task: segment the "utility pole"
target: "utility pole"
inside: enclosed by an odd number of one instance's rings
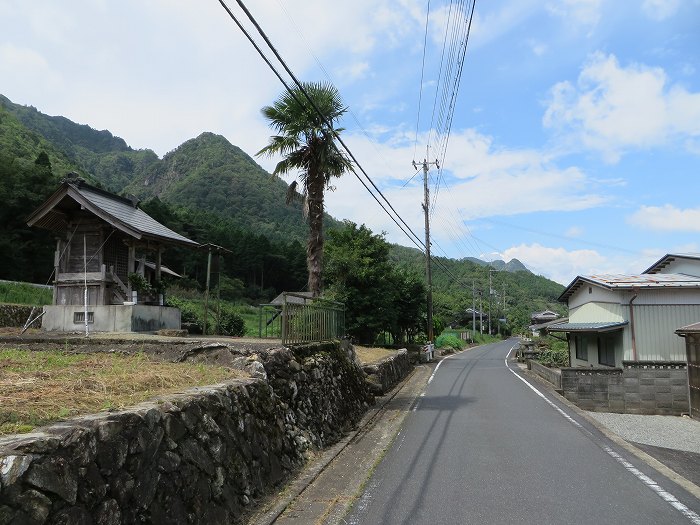
[[[489,307],[488,314],[488,334],[491,335],[491,330],[492,328],[491,323],[491,319],[492,313],[491,306],[493,290],[492,289],[492,275],[493,269],[489,269],[489,302],[488,309]]]
[[[472,341],[476,340],[475,339],[475,320],[476,316],[475,303],[475,280],[473,280],[472,293],[473,302],[472,307]]]
[[[431,267],[430,244],[429,206],[429,195],[428,178],[429,166],[435,165],[438,170],[440,167],[437,159],[433,162],[426,161],[428,154],[428,147],[426,147],[426,157],[421,164],[424,176],[424,202],[422,206],[424,211],[425,221],[425,232],[426,264],[427,300],[427,336],[429,344],[434,342],[433,325],[432,278]],[[414,160],[412,164],[417,171],[419,164]]]
[[[483,334],[483,318],[482,299],[482,295],[483,295],[482,291],[479,291],[479,296],[480,300],[479,304],[480,322],[480,334],[484,335]]]

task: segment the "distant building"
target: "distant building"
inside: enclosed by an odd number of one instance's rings
[[[559,314],[550,310],[546,310],[541,312],[533,312],[531,315],[531,323],[528,328],[532,331],[532,335],[536,337],[540,335],[540,331],[541,329],[554,321],[558,320],[562,317]]]
[[[54,231],[57,237],[54,261],[54,282],[53,305],[45,307],[41,326],[47,330],[74,331],[84,329],[87,303],[88,328],[92,331],[152,331],[164,328],[180,328],[180,310],[160,306],[158,290],[163,274],[178,275],[161,264],[162,253],[165,248],[173,245],[197,247],[197,243],[169,229],[139,209],[135,200],[124,198],[89,185],[79,178],[69,176],[46,202],[31,214],[26,224]]]

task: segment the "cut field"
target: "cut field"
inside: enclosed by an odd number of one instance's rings
[[[0,349],[0,435],[30,431],[36,427],[79,415],[88,414],[106,410],[118,410],[160,395],[178,392],[190,387],[214,384],[238,377],[245,377],[246,373],[222,367],[203,364],[161,362],[152,360],[140,353],[127,355],[118,353],[75,353],[67,352]]]
[[[372,364],[376,363],[388,357],[397,355],[397,351],[383,348],[365,347],[356,346],[355,349],[358,358],[363,365]]]

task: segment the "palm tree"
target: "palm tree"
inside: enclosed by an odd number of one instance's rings
[[[333,127],[348,108],[343,106],[339,92],[333,85],[326,83],[301,83],[303,90],[298,87],[284,93],[270,106],[262,108],[263,114],[277,134],[270,137],[269,144],[258,152],[258,156],[282,155],[283,159],[276,165],[273,174],[279,175],[298,170],[304,199],[304,210],[309,226],[307,248],[308,288],[314,298],[321,294],[321,277],[324,239],[323,235],[324,189],[332,189],[330,184],[333,177],[339,177],[347,171],[353,171],[352,161],[337,148],[334,137],[344,129]],[[297,195],[297,184],[295,180],[289,187],[287,200]],[[313,106],[304,93],[313,101]]]

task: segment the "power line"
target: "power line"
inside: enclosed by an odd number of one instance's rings
[[[295,84],[297,88],[305,97],[314,110],[358,167],[371,185],[379,194],[396,216],[395,219],[354,170],[351,171],[397,226],[417,247],[425,246],[418,236],[413,231],[393,207],[361,165],[355,156],[318,108],[301,83],[294,74],[281,56],[256,20],[241,0],[236,0],[239,6],[253,25]],[[223,0],[218,1],[253,45],[260,55],[297,102],[303,107],[301,103],[296,97],[291,89],[247,32]],[[396,217],[404,225],[405,229],[397,222]]]
[[[418,110],[417,115],[413,157],[415,158],[417,149],[418,130],[419,128],[421,108],[422,97],[424,77],[425,67],[425,62],[427,43],[428,29],[430,9],[430,0],[428,0],[427,5],[424,36],[422,60],[421,73],[419,88]]]

